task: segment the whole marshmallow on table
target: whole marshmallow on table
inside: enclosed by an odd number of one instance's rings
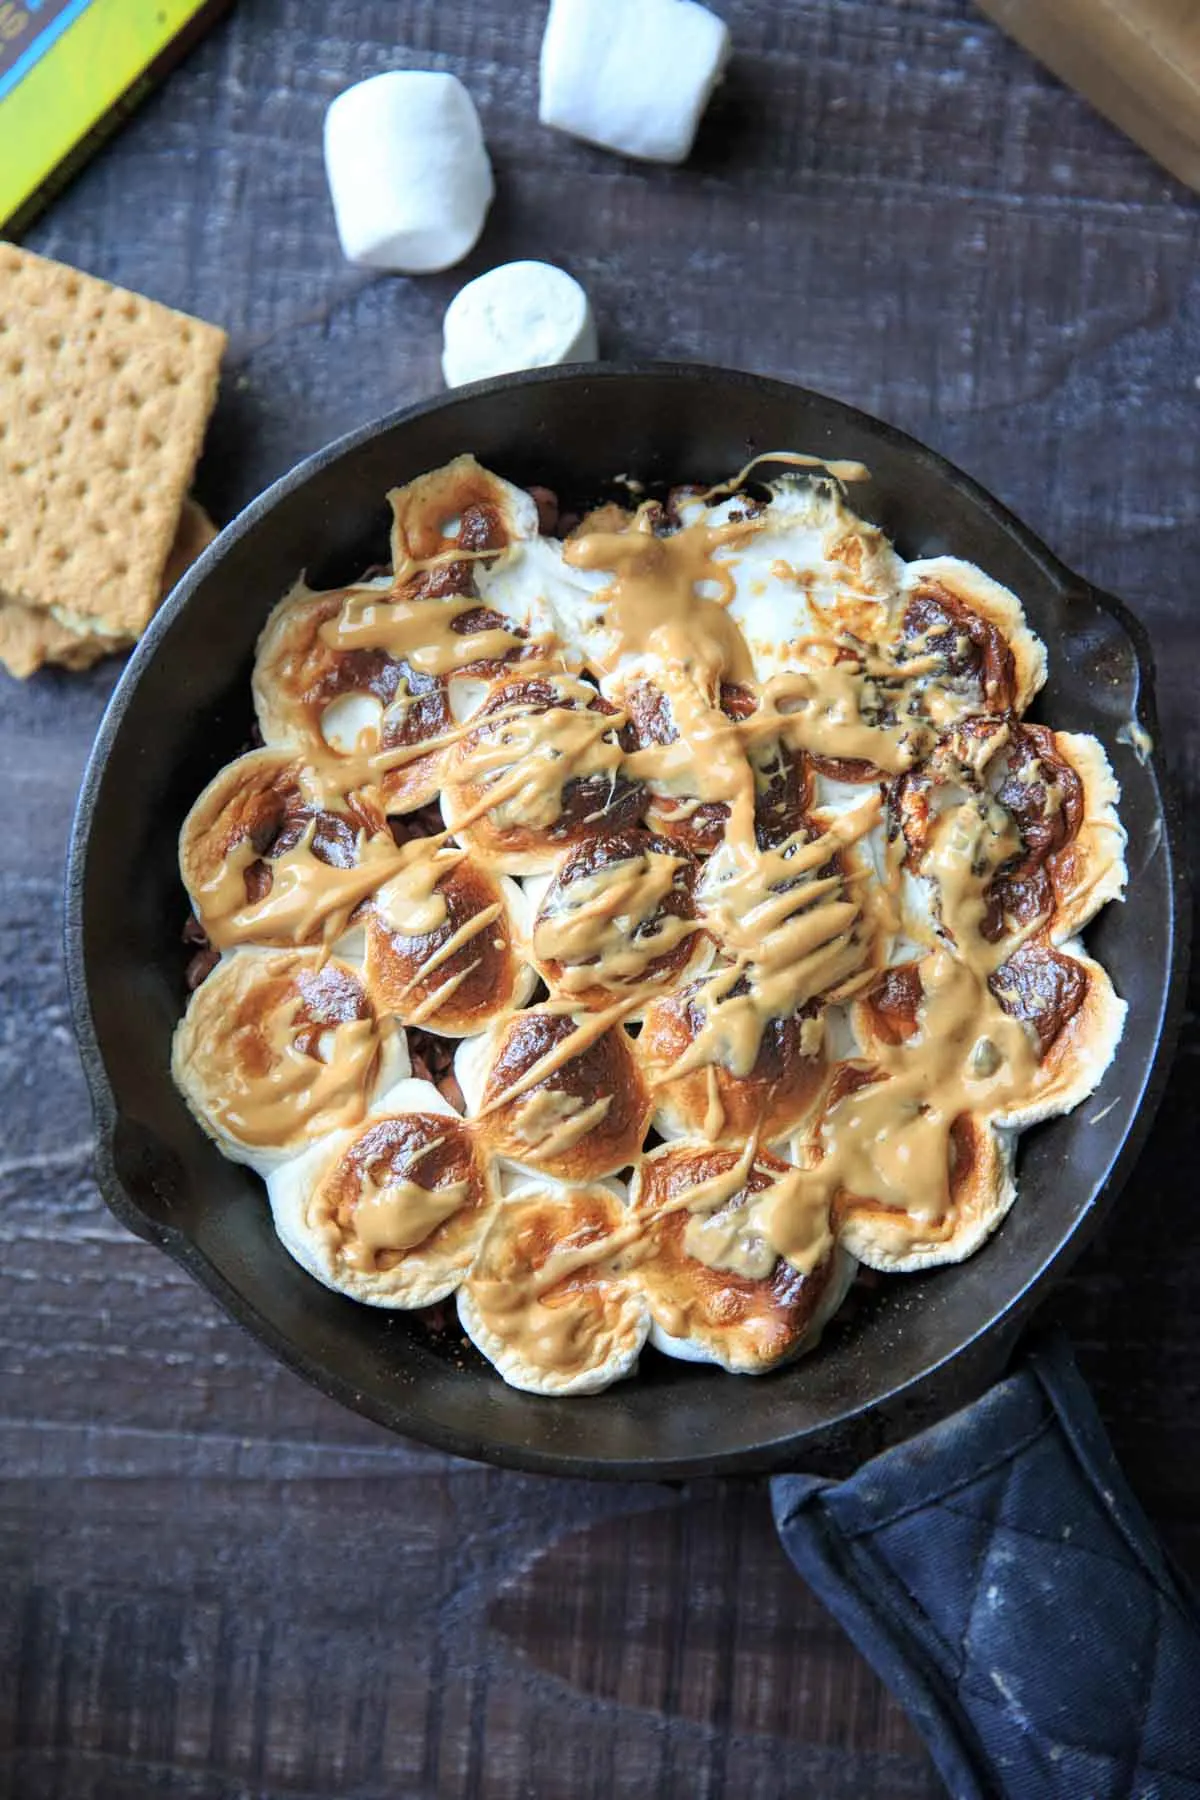
[[[566,271],[546,263],[529,260],[500,265],[467,284],[450,303],[444,319],[443,373],[448,387],[519,369],[595,360],[598,350],[596,331],[586,292]]]
[[[346,258],[357,265],[409,273],[436,272],[462,260],[478,239],[495,189],[476,106],[456,76],[437,72],[389,71],[366,79],[336,96],[325,119],[325,161],[340,241]]]
[[[552,0],[541,51],[539,118],[544,124],[634,158],[679,163],[689,155],[699,122],[729,55],[730,37],[723,21],[695,0]]]

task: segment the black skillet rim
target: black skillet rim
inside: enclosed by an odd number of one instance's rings
[[[624,1479],[670,1479],[775,1468],[794,1460],[800,1446],[860,1427],[870,1414],[916,1400],[993,1341],[1008,1341],[1050,1285],[1085,1248],[1118,1196],[1146,1139],[1165,1088],[1184,1007],[1189,943],[1190,898],[1182,850],[1182,819],[1162,755],[1155,703],[1153,655],[1145,629],[1124,603],[1076,576],[1014,515],[964,472],[905,432],[829,395],[759,374],[698,363],[644,362],[629,364],[573,365],[496,377],[388,413],[331,442],[301,461],[250,502],[194,564],[153,619],[113,690],[89,755],[73,819],[66,862],[64,932],[69,1001],[96,1128],[95,1170],[100,1193],[113,1214],[132,1232],[165,1251],[278,1359],[322,1392],[386,1428],[445,1452],[532,1473]],[[112,1155],[118,1112],[92,1015],[84,954],[85,873],[95,805],[108,756],[144,672],[155,656],[160,639],[231,545],[248,535],[275,506],[336,460],[385,433],[459,401],[547,382],[664,379],[714,379],[821,404],[925,466],[1017,540],[1063,594],[1086,594],[1114,619],[1131,644],[1138,671],[1137,719],[1151,739],[1150,754],[1171,870],[1171,974],[1164,992],[1162,1022],[1136,1112],[1106,1176],[1062,1243],[1049,1253],[1003,1309],[989,1314],[953,1348],[883,1396],[848,1406],[817,1427],[706,1456],[600,1460],[508,1442],[479,1441],[407,1406],[403,1397],[379,1406],[338,1373],[302,1350],[227,1283],[198,1247],[180,1230],[148,1219],[124,1184]]]

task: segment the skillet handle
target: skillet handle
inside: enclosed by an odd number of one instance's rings
[[[778,1475],[771,1483],[776,1528],[794,1566],[905,1706],[956,1800],[1124,1800],[1128,1796],[1172,1800],[1200,1792],[1200,1611],[1126,1483],[1065,1338],[1059,1334],[1025,1355],[1019,1368],[966,1408],[869,1462],[840,1484],[804,1475]]]

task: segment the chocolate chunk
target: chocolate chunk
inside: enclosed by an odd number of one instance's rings
[[[212,947],[208,947],[199,950],[190,958],[186,966],[184,978],[188,992],[193,992],[204,982],[220,960],[220,952]]]
[[[553,534],[559,522],[559,504],[557,495],[546,486],[534,485],[526,489],[537,508],[539,533],[545,537]]]

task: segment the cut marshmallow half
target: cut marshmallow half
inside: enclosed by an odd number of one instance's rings
[[[524,259],[496,267],[467,284],[450,303],[444,321],[443,373],[448,387],[516,370],[595,360],[598,352],[596,330],[586,292],[569,273],[551,264]]]
[[[477,242],[494,192],[492,172],[476,107],[465,87],[455,76],[440,72],[387,71],[352,86],[332,101],[325,119],[325,161],[340,241],[347,259],[360,266],[411,273],[438,272],[460,261]]]
[[[539,117],[543,124],[631,157],[676,164],[690,154],[701,117],[729,59],[730,37],[723,20],[696,0],[552,0],[541,52]]]

